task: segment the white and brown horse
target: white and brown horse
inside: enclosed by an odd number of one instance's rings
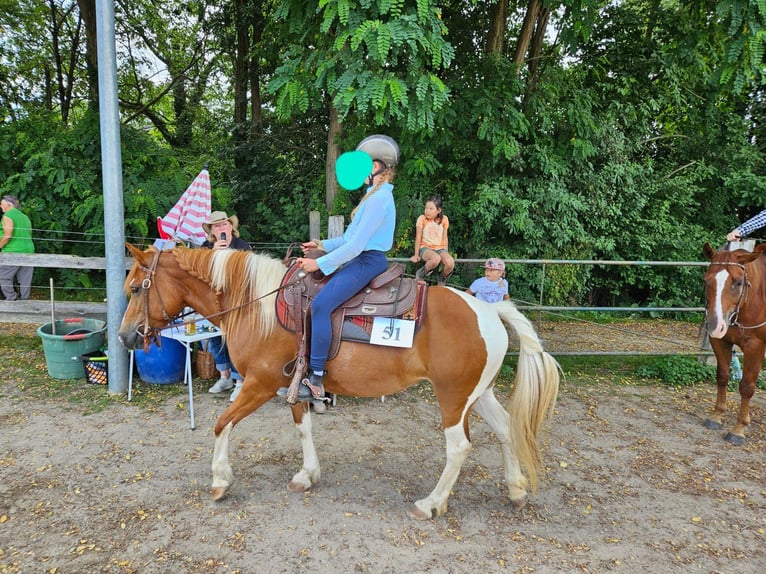
[[[511,501],[517,508],[526,504],[528,479],[521,473],[524,468],[534,492],[541,461],[535,436],[556,401],[559,382],[559,366],[543,348],[530,322],[509,302],[490,305],[449,287],[433,287],[429,289],[426,316],[411,348],[395,348],[344,341],[336,357],[329,362],[324,380],[326,392],[359,397],[388,396],[427,379],[432,385],[439,405],[447,448],[447,463],[433,491],[410,509],[411,517],[423,520],[446,512],[449,495],[471,446],[469,435],[469,414],[472,410],[485,419],[500,440],[505,477]],[[275,396],[278,389],[290,383],[282,368],[296,356],[296,336],[281,327],[276,319],[274,293],[286,271],[282,262],[267,255],[230,250],[178,249],[160,252],[153,248],[144,251],[128,246],[136,261],[125,282],[130,298],[119,332],[121,342],[129,348],[141,347],[146,330],[163,327],[188,305],[222,327],[233,363],[244,378],[243,388],[234,402],[220,415],[215,427],[212,493],[215,500],[225,497],[234,480],[228,456],[228,439],[235,425]],[[288,484],[289,491],[305,492],[320,480],[320,468],[313,438],[310,410],[305,402],[290,406],[303,448],[303,465]],[[514,387],[505,410],[492,391],[509,347],[508,325],[521,341]]]
[[[750,400],[754,394],[757,379],[762,368],[766,346],[766,258],[763,254],[766,249],[766,244],[761,244],[752,252],[743,249],[715,251],[709,244],[704,244],[703,253],[711,262],[704,276],[706,303],[706,327],[717,362],[716,380],[717,386],[717,397],[713,413],[703,422],[706,427],[712,429],[722,429],[725,411],[733,344],[739,346],[744,353],[743,374],[739,386],[740,408],[735,425],[724,439],[739,446],[745,442],[745,432],[750,423]]]

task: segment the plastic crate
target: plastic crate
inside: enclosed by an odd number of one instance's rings
[[[104,385],[108,384],[108,357],[100,350],[95,352],[87,353],[80,356],[84,369],[87,383],[91,384]]]

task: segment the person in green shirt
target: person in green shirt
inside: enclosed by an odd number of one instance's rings
[[[34,253],[34,245],[32,239],[32,230],[30,220],[26,215],[19,210],[19,201],[17,197],[12,195],[4,195],[0,204],[3,212],[2,221],[2,227],[3,233],[0,239],[0,248],[5,253]],[[34,268],[30,267],[14,265],[0,265],[0,289],[5,299],[11,301],[29,299],[31,290],[31,285]],[[19,294],[14,287],[14,278],[19,282]]]

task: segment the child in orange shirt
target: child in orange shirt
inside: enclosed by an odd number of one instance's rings
[[[424,264],[416,273],[417,279],[423,279],[429,275],[442,263],[442,271],[438,280],[438,285],[445,285],[447,280],[453,271],[455,262],[448,249],[448,238],[449,218],[443,213],[442,204],[442,199],[440,195],[431,195],[425,201],[424,214],[419,216],[416,223],[415,253],[411,258],[412,262],[417,263],[422,260]]]

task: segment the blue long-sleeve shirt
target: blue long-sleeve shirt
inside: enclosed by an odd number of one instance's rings
[[[393,185],[389,183],[383,183],[376,192],[361,202],[355,216],[341,237],[328,239],[321,241],[327,254],[317,259],[317,263],[321,271],[326,275],[331,274],[341,266],[364,251],[376,250],[386,252],[392,248],[396,221],[396,213],[393,195]],[[368,195],[373,188],[368,188]]]
[[[740,232],[740,236],[744,237],[756,230],[766,226],[766,210],[764,210],[745,222],[739,225],[737,228]]]

